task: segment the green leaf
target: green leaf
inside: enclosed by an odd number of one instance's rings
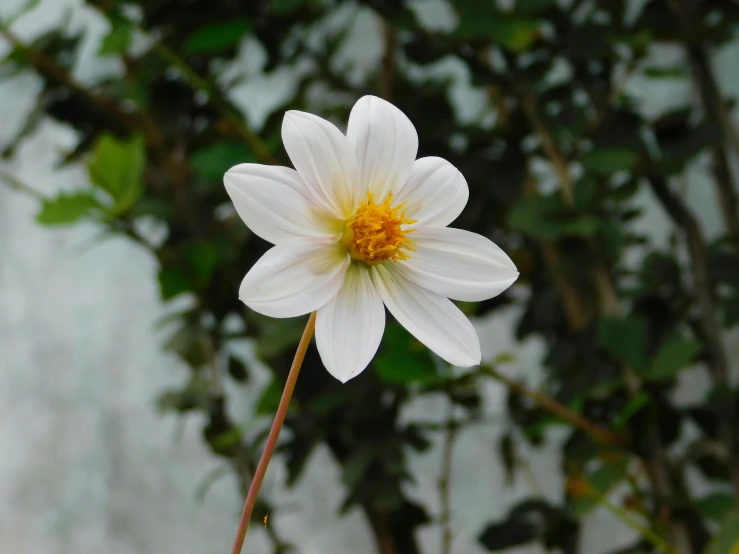
[[[251,27],[249,21],[242,19],[235,20],[207,26],[200,29],[190,36],[184,46],[185,52],[189,54],[209,52],[219,52],[235,45],[249,32]]]
[[[648,337],[648,324],[644,319],[634,316],[624,318],[610,318],[600,321],[598,332],[600,345],[605,349],[615,358],[637,370],[643,369],[646,364],[646,353]]]
[[[644,69],[644,75],[652,79],[676,79],[687,78],[689,74],[684,66],[674,66],[672,67],[648,67]]]
[[[188,276],[178,267],[167,267],[160,270],[158,274],[158,279],[160,287],[160,295],[163,300],[168,300],[182,293],[191,291],[194,287]]]
[[[240,143],[234,142],[222,142],[197,151],[192,156],[191,162],[194,170],[205,179],[221,182],[225,173],[232,167],[238,164],[254,161],[253,153],[247,147]]]
[[[118,16],[114,16],[110,18],[111,25],[111,29],[107,35],[102,40],[98,53],[103,56],[108,55],[119,55],[126,52],[130,46],[134,31],[134,25],[124,17]]]
[[[513,52],[521,52],[533,45],[540,35],[540,22],[534,19],[529,19],[495,14],[497,10],[484,7],[475,7],[462,10],[457,29],[455,33],[458,38],[475,40],[477,39],[490,40]]]
[[[145,165],[145,147],[143,138],[139,136],[122,141],[107,133],[100,136],[92,151],[92,156],[88,163],[88,171],[93,184],[106,191],[114,200],[113,213],[121,213],[127,210],[136,202],[143,192],[143,173]]]
[[[176,354],[189,365],[194,368],[200,367],[211,360],[212,355],[212,351],[209,338],[206,332],[195,317],[183,322],[180,328],[175,331],[163,347],[165,351],[169,351]]]
[[[547,240],[552,240],[561,236],[561,220],[566,214],[560,201],[550,196],[541,196],[520,202],[515,205],[509,216],[509,225],[512,229],[529,235],[535,238]]]
[[[66,225],[74,223],[87,216],[94,210],[101,208],[97,200],[89,193],[77,192],[79,193],[62,193],[55,198],[44,200],[40,211],[35,218],[40,224],[49,226],[56,225]]]
[[[630,399],[630,400],[626,405],[617,415],[614,419],[613,426],[615,430],[623,429],[626,423],[639,411],[650,402],[651,397],[645,391],[640,391],[637,395]]]
[[[520,52],[525,50],[531,46],[537,39],[540,33],[540,24],[537,20],[519,19],[497,19],[489,22],[490,26],[490,37],[493,41],[514,52]]]
[[[737,503],[732,495],[728,493],[712,493],[697,501],[695,505],[698,511],[706,518],[716,522],[719,522],[729,515],[731,511],[737,507]]]
[[[672,378],[679,371],[692,363],[700,352],[702,348],[701,343],[693,339],[684,338],[677,336],[673,336],[665,341],[661,346],[653,358],[652,363],[646,374],[647,377],[654,380],[663,380]]]
[[[282,394],[283,387],[275,378],[270,383],[263,391],[257,403],[256,410],[256,415],[274,415],[279,405]]]
[[[250,320],[254,320],[260,330],[260,334],[256,346],[256,350],[257,356],[263,359],[270,359],[283,353],[289,349],[293,349],[301,337],[307,320],[303,318],[275,319],[260,315],[255,312],[249,314]]]
[[[739,512],[734,511],[724,519],[719,530],[703,554],[739,554]]]
[[[394,323],[387,326],[385,331],[380,349],[374,360],[374,366],[380,379],[391,384],[403,385],[415,382],[426,382],[437,378],[434,361],[428,349],[415,339],[400,324]]]
[[[182,253],[197,285],[203,287],[209,283],[212,275],[220,261],[220,253],[217,247],[213,243],[205,241],[198,241],[185,244],[182,248]]]
[[[636,163],[638,158],[635,152],[622,148],[599,148],[586,153],[582,156],[581,160],[584,166],[592,172],[607,176],[620,171],[631,170]]]
[[[513,207],[509,216],[509,226],[513,229],[539,239],[552,240],[566,236],[591,236],[597,233],[603,223],[600,219],[593,215],[572,213],[566,210],[559,196],[538,196],[520,202]]]

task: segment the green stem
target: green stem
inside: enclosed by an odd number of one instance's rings
[[[587,493],[594,498],[597,502],[605,507],[620,520],[628,526],[637,532],[662,552],[669,554],[676,554],[676,550],[663,538],[633,518],[627,510],[610,502],[607,498],[598,491],[592,487],[588,486]]]

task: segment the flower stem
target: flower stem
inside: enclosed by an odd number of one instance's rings
[[[254,505],[272,455],[276,446],[280,431],[287,413],[292,395],[304,358],[315,328],[316,313],[314,311],[309,318],[298,346],[296,352],[268,438],[248,492],[231,554],[240,554],[241,552]]]

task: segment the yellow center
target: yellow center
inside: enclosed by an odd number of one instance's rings
[[[403,230],[401,226],[416,223],[416,221],[405,217],[405,211],[400,212],[405,203],[392,207],[392,192],[388,195],[384,202],[380,204],[375,203],[372,194],[368,192],[367,200],[360,206],[354,215],[346,223],[342,240],[353,258],[372,265],[391,259],[395,261],[404,260],[409,257],[406,251],[414,251],[414,243],[405,236],[414,230]]]

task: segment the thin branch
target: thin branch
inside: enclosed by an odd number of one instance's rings
[[[564,203],[571,208],[574,204],[574,198],[568,160],[560,150],[555,138],[539,117],[535,97],[532,91],[526,89],[519,92],[522,108],[532,127],[539,136],[543,148],[554,168],[559,179]],[[648,445],[650,451],[642,459],[656,493],[664,499],[673,499],[677,495],[672,481],[669,460],[666,456],[659,455],[665,451],[659,434],[650,425]],[[603,315],[617,316],[621,310],[611,277],[605,264],[595,256],[596,260],[589,270],[598,299],[599,310]],[[692,554],[693,550],[688,531],[683,522],[673,519],[669,521],[671,536],[679,554]],[[631,367],[623,366],[623,373],[626,385],[632,397],[638,393],[640,386],[639,381]],[[585,242],[593,253],[597,253],[598,249],[594,241],[590,240]]]
[[[458,423],[454,417],[454,406],[450,398],[448,409],[447,418],[443,442],[441,472],[438,484],[440,498],[441,554],[451,554],[452,550],[452,542],[453,536],[451,526],[451,504],[450,493],[453,449],[459,427]]]
[[[272,164],[277,164],[278,160],[273,156],[264,141],[247,127],[236,108],[229,103],[214,83],[195,72],[183,58],[161,40],[149,35],[153,43],[153,48],[162,58],[180,71],[188,83],[194,90],[207,94],[211,104],[215,107],[228,123],[233,132],[242,138],[263,163]]]
[[[611,431],[593,422],[562,404],[543,392],[530,389],[521,383],[512,379],[490,366],[482,366],[481,372],[501,382],[517,394],[532,399],[543,408],[581,430],[599,443],[620,447],[624,446],[622,439]]]
[[[388,22],[384,20],[383,24],[384,48],[384,52],[381,69],[378,80],[378,91],[380,96],[386,100],[391,101],[395,79],[396,63],[397,41],[397,33],[394,27]]]
[[[675,224],[684,232],[689,255],[693,283],[700,314],[701,327],[706,343],[710,361],[709,366],[715,386],[722,387],[728,384],[729,367],[728,359],[718,323],[716,318],[717,308],[708,267],[708,256],[702,232],[697,220],[680,198],[671,191],[665,179],[660,176],[653,175],[648,177],[650,186]],[[734,409],[730,401],[722,401],[719,406],[722,434],[727,450],[730,467],[731,480],[735,495],[739,498],[739,464],[736,460],[737,451],[735,434],[732,426]]]
[[[739,197],[724,146],[728,146],[734,151],[735,155],[739,155],[739,135],[721,91],[706,48],[701,43],[696,31],[693,4],[682,0],[668,0],[668,5],[680,23],[686,35],[683,44],[690,64],[692,76],[699,93],[706,117],[715,124],[721,132],[722,144],[712,145],[711,152],[713,163],[713,170],[719,195],[720,203],[725,225],[734,245],[735,250],[739,251]]]

